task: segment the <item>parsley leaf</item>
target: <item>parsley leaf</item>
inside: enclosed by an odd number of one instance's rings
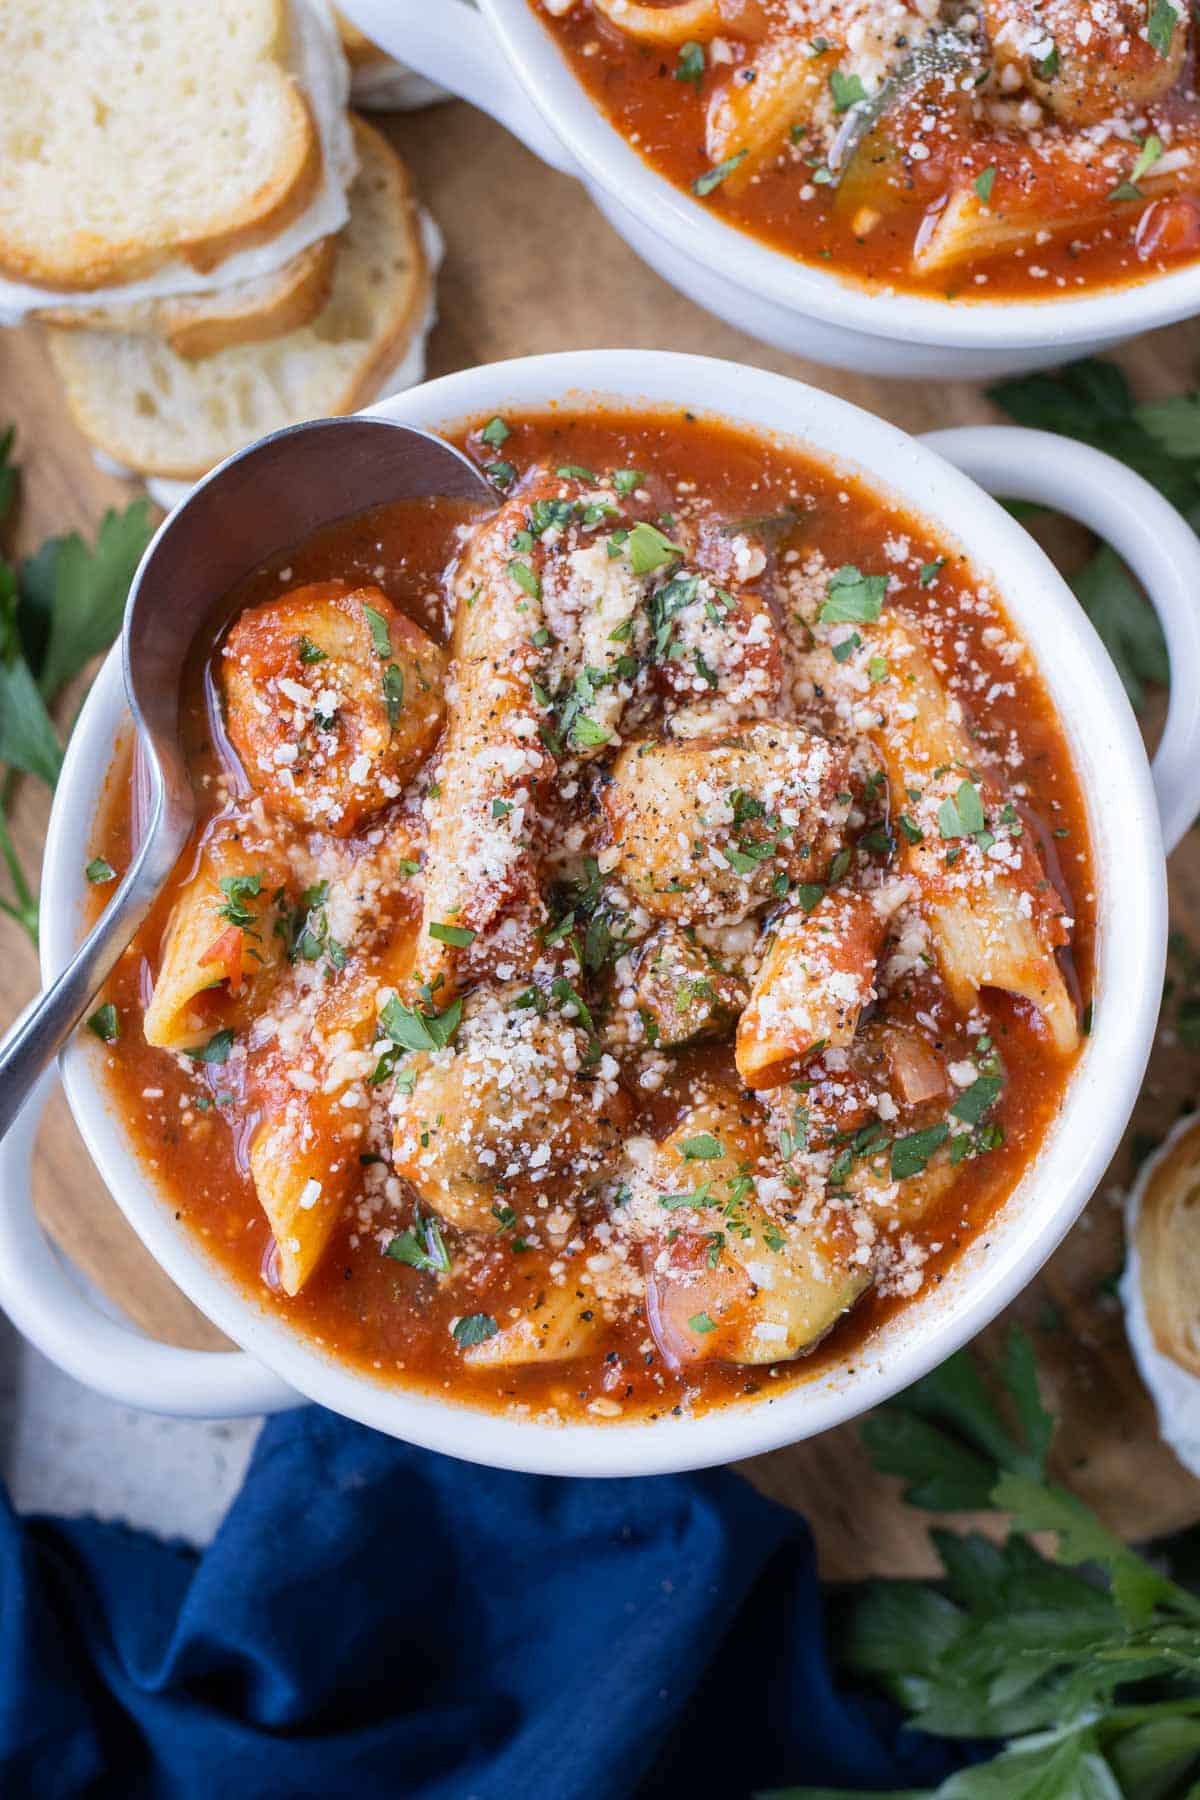
[[[383,1033],[396,1044],[408,1050],[431,1051],[443,1049],[451,1042],[462,1017],[463,1004],[460,998],[443,1011],[406,1006],[393,996],[386,1004],[378,1017]]]
[[[1042,1402],[1030,1340],[1013,1330],[987,1380],[970,1354],[960,1353],[867,1419],[862,1434],[877,1470],[903,1479],[906,1502],[936,1510],[999,1510],[1010,1515],[1007,1537],[933,1532],[944,1575],[936,1586],[916,1581],[869,1581],[857,1590],[841,1633],[841,1658],[856,1676],[880,1683],[910,1711],[909,1725],[950,1739],[1009,1739],[994,1759],[955,1773],[923,1800],[1114,1800],[1191,1794],[1200,1771],[1200,1722],[1196,1697],[1200,1599],[1116,1538],[1081,1500],[1046,1477],[1054,1423]],[[789,1800],[824,1800],[822,1789],[791,1789]],[[1052,1534],[1054,1548],[1045,1552],[1028,1534]]]
[[[495,1318],[485,1313],[477,1313],[456,1319],[451,1329],[451,1334],[460,1347],[467,1348],[481,1343],[497,1335],[499,1328]]]
[[[203,1046],[185,1049],[184,1053],[197,1062],[212,1065],[222,1065],[227,1062],[235,1040],[235,1031],[231,1028],[225,1028],[213,1034]]]
[[[1146,683],[1166,685],[1169,679],[1169,659],[1161,626],[1156,613],[1115,552],[1104,545],[1070,581],[1070,585],[1107,649],[1135,710],[1140,711],[1144,707]]]
[[[707,197],[739,167],[749,153],[746,149],[742,149],[696,178],[691,185],[693,194],[701,198]]]
[[[703,1133],[683,1140],[679,1147],[679,1153],[685,1162],[697,1160],[703,1161],[720,1159],[725,1154],[723,1146],[716,1137],[709,1133]]]
[[[451,1272],[452,1262],[436,1219],[425,1219],[418,1213],[415,1217],[413,1225],[392,1239],[383,1253],[393,1259],[422,1272],[442,1274]]]
[[[120,1035],[119,1016],[116,1006],[112,1003],[105,1003],[85,1021],[88,1028],[105,1043],[111,1043],[117,1041]]]
[[[830,578],[827,588],[828,597],[819,610],[818,617],[821,623],[870,623],[878,620],[887,588],[887,576],[864,576],[856,566],[846,564]]]
[[[646,522],[639,522],[629,532],[625,547],[629,555],[633,571],[637,575],[647,574],[664,565],[681,560],[684,551],[656,527]]]

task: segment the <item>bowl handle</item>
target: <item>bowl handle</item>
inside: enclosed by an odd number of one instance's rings
[[[573,176],[580,173],[561,142],[513,74],[485,18],[464,0],[349,0],[339,9],[375,44],[398,61],[494,118],[551,167]]]
[[[1079,442],[1049,433],[1015,427],[981,426],[930,433],[920,440],[997,497],[1046,505],[1083,523],[1114,547],[1142,583],[1160,620],[1168,646],[1171,674],[1168,714],[1152,769],[1166,851],[1173,850],[1200,814],[1200,538],[1178,511],[1147,481],[1110,456]]]
[[[32,1205],[31,1162],[38,1125],[55,1080],[53,1070],[43,1077],[0,1146],[0,1306],[16,1328],[53,1363],[84,1385],[121,1404],[170,1415],[204,1418],[229,1418],[283,1410],[303,1403],[304,1398],[244,1352],[211,1353],[160,1344],[107,1314],[71,1276],[40,1228]]]

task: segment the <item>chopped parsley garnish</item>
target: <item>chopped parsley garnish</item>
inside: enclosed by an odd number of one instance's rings
[[[616,494],[622,498],[628,498],[645,480],[644,472],[636,469],[622,469],[611,472],[611,484]]]
[[[994,185],[996,174],[996,165],[989,165],[975,179],[973,183],[974,190],[982,203],[986,205],[990,200]]]
[[[963,781],[953,796],[948,796],[938,808],[938,820],[940,833],[943,839],[955,839],[985,833],[985,820],[981,795],[974,783],[968,779]]]
[[[742,149],[696,178],[692,184],[692,193],[698,197],[705,198],[710,194],[736,170],[745,159],[748,153],[747,149]]]
[[[644,521],[636,524],[629,532],[625,543],[634,573],[640,575],[650,573],[662,566],[680,560],[684,553],[682,547],[672,541],[658,528]]]
[[[679,1147],[679,1154],[685,1162],[697,1160],[704,1161],[720,1159],[725,1153],[724,1148],[717,1138],[709,1133],[703,1133],[683,1140]]]
[[[1160,57],[1165,59],[1170,55],[1175,32],[1180,22],[1180,14],[1172,0],[1149,0],[1146,33],[1151,46]]]
[[[592,485],[597,485],[598,479],[594,471],[581,465],[571,464],[566,464],[556,467],[556,474],[562,479],[576,479]]]
[[[759,864],[775,855],[778,847],[774,841],[763,843],[746,843],[739,846],[727,845],[722,847],[722,854],[736,873],[742,876],[748,876],[754,873]]]
[[[802,883],[796,887],[794,897],[804,913],[808,915],[817,907],[825,896],[826,890],[823,884],[815,883]]]
[[[330,934],[325,905],[328,898],[329,884],[323,881],[303,890],[296,908],[284,908],[282,890],[275,897],[279,913],[274,932],[282,938],[289,961],[315,962],[324,955],[336,970],[345,966],[346,958],[344,949]]]
[[[887,588],[888,578],[882,575],[864,575],[855,565],[845,565],[831,577],[827,586],[828,597],[819,610],[818,618],[821,623],[870,623],[878,620]]]
[[[542,590],[540,580],[530,565],[523,561],[514,559],[508,562],[507,571],[510,576],[531,598],[540,599]]]
[[[392,657],[392,648],[388,624],[383,615],[370,605],[364,604],[363,609],[369,627],[374,654],[383,661]]]
[[[94,885],[106,884],[116,878],[116,872],[104,857],[96,857],[87,864],[85,870],[85,876],[88,882]]]
[[[675,80],[693,85],[698,88],[703,78],[706,60],[703,45],[693,41],[687,41],[681,46],[674,74]]]
[[[235,1039],[235,1032],[231,1027],[217,1031],[203,1046],[185,1049],[185,1053],[195,1061],[211,1065],[222,1065],[227,1062]]]
[[[654,634],[651,653],[655,661],[670,659],[672,652],[672,641],[676,616],[695,601],[699,592],[700,579],[697,575],[685,576],[676,575],[650,596],[649,605],[650,624]]]
[[[465,1348],[480,1344],[497,1335],[499,1328],[495,1318],[485,1313],[477,1313],[456,1319],[451,1328],[451,1334],[459,1346]]]
[[[118,1010],[113,1003],[105,1003],[85,1021],[88,1029],[105,1043],[111,1043],[117,1041],[120,1035],[120,1026]]]
[[[949,1109],[952,1116],[969,1125],[978,1125],[985,1114],[998,1098],[1003,1088],[1003,1081],[999,1076],[979,1075],[973,1084],[962,1092]]]
[[[404,685],[402,672],[396,664],[392,663],[383,671],[382,686],[389,728],[394,729],[402,713],[404,700]]]
[[[477,934],[473,929],[437,921],[432,921],[427,931],[431,938],[455,947],[464,948],[473,943]]]
[[[573,719],[570,730],[571,741],[581,747],[596,747],[610,742],[612,733],[580,711]]]
[[[456,1000],[441,1013],[431,1006],[427,1008],[408,1007],[393,996],[380,1013],[380,1027],[392,1042],[408,1050],[435,1051],[447,1047],[454,1035],[462,1017],[462,1000]]]
[[[689,1317],[688,1326],[690,1330],[698,1334],[707,1334],[716,1329],[716,1325],[706,1310]]]
[[[262,877],[260,873],[237,875],[221,878],[218,884],[226,900],[218,909],[218,916],[235,926],[245,929],[254,926],[258,915],[244,904],[249,899],[258,897],[262,890]]]
[[[923,1173],[929,1160],[950,1135],[949,1125],[943,1121],[925,1129],[894,1140],[891,1145],[890,1158],[891,1179],[899,1180]]]
[[[922,586],[928,586],[936,580],[945,566],[945,558],[940,557],[935,560],[922,566],[919,572],[919,581]]]
[[[866,90],[860,77],[856,74],[846,75],[836,69],[830,72],[828,80],[835,111],[840,114],[868,99]]]
[[[421,1272],[444,1274],[451,1272],[452,1263],[436,1219],[424,1219],[418,1212],[412,1226],[392,1239],[383,1254]]]
[[[327,653],[311,641],[306,635],[302,635],[297,641],[297,651],[300,663],[309,666],[317,664],[325,660]]]
[[[575,512],[575,502],[562,498],[545,499],[540,497],[531,503],[529,511],[529,527],[534,537],[539,538],[549,529],[564,529],[570,522]]]
[[[483,428],[480,434],[482,441],[494,449],[500,449],[511,434],[510,427],[498,416],[493,416]]]

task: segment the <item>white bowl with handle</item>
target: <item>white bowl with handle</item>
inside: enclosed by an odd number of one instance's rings
[[[493,116],[552,167],[579,178],[615,229],[647,263],[680,291],[735,327],[793,355],[858,373],[896,377],[985,379],[1057,364],[1100,351],[1138,334],[1200,313],[1200,264],[1083,294],[1035,301],[941,300],[879,288],[794,259],[732,226],[653,169],[603,116],[526,0],[455,0],[351,0],[342,8],[375,42],[429,78]]]
[[[919,1296],[844,1358],[823,1362],[810,1380],[692,1418],[557,1427],[505,1416],[375,1381],[307,1342],[221,1270],[180,1222],[140,1161],[102,1076],[103,1046],[84,1030],[61,1060],[67,1099],[98,1169],[128,1220],[173,1281],[242,1349],[220,1355],[157,1345],[96,1307],[40,1232],[31,1207],[30,1162],[39,1107],[31,1104],[0,1148],[0,1305],[26,1337],[80,1381],[124,1403],[190,1416],[226,1416],[282,1408],[306,1397],[391,1434],[476,1462],[555,1473],[623,1475],[719,1464],[802,1439],[849,1419],[915,1380],[968,1340],[1024,1287],[1073,1223],[1101,1179],[1129,1117],[1154,1037],[1165,957],[1167,918],[1164,855],[1200,813],[1200,541],[1148,484],[1099,452],[1062,439],[1007,427],[979,427],[915,440],[859,408],[778,375],[705,358],[610,350],[538,357],[458,373],[409,391],[373,410],[429,430],[484,413],[541,409],[569,395],[571,405],[679,407],[759,429],[858,475],[966,552],[1032,650],[1060,714],[1085,797],[1093,847],[1098,919],[1095,1024],[1042,1149],[992,1224],[934,1290]],[[1037,545],[984,490],[1058,507],[1104,533],[1142,578],[1164,623],[1174,684],[1165,733],[1151,770],[1126,696],[1105,650],[1067,586]],[[51,819],[42,878],[42,971],[47,982],[65,965],[81,933],[88,891],[84,871],[115,745],[128,725],[117,651],[96,680],[69,745]]]

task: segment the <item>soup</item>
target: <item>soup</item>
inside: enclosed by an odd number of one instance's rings
[[[241,1288],[311,1341],[377,1378],[540,1419],[630,1420],[778,1390],[928,1292],[1018,1183],[1059,1110],[1089,1016],[1094,920],[1085,815],[1056,715],[996,593],[957,549],[856,480],[789,446],[692,413],[568,411],[476,421],[460,438],[496,486],[495,508],[403,502],[326,529],[257,572],[223,602],[193,654],[183,703],[200,822],[161,905],[121,964],[95,1017],[117,1103],[174,1211]],[[127,866],[136,826],[125,769],[95,843],[103,883]]]
[[[531,0],[594,101],[648,163],[730,224],[799,259],[883,286],[943,298],[1052,298],[1179,267],[1200,255],[1200,129],[1190,8],[1173,0],[750,0],[681,0],[659,5],[623,0]]]

